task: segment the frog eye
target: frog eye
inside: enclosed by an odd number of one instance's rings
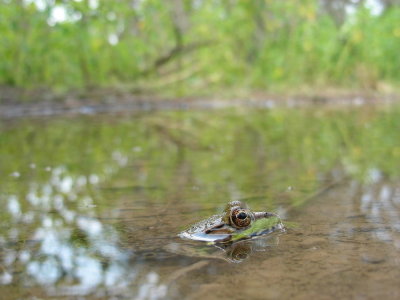
[[[231,211],[230,219],[231,221],[231,225],[237,228],[241,228],[249,226],[251,222],[251,217],[248,211],[242,209],[236,208]]]

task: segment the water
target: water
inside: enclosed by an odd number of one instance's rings
[[[165,112],[84,117],[64,117],[1,121],[0,130],[0,285],[2,299],[202,299],[235,299],[316,298],[395,299],[399,297],[400,205],[400,129],[398,108],[363,107],[355,109],[325,109],[223,110],[211,112]],[[195,222],[219,212],[230,200],[244,200],[256,211],[266,210],[279,213],[288,226],[287,232],[220,248],[182,240],[176,235]]]

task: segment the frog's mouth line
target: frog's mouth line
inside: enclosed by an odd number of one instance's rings
[[[215,226],[211,228],[206,230],[204,233],[207,234],[231,234],[235,232],[235,229],[228,225],[223,223],[219,223],[221,224],[215,225]]]

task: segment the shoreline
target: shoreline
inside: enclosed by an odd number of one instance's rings
[[[235,97],[224,96],[184,97],[161,97],[157,95],[148,95],[123,92],[115,90],[95,90],[95,92],[81,93],[71,93],[59,95],[46,91],[36,92],[30,95],[25,91],[16,89],[10,93],[10,88],[8,93],[0,93],[0,119],[9,119],[29,117],[44,117],[66,115],[122,114],[127,113],[176,110],[180,111],[189,110],[214,110],[228,108],[261,109],[270,109],[278,107],[294,108],[315,106],[336,108],[345,107],[355,107],[367,105],[392,105],[400,102],[400,94],[389,94],[365,92],[341,92],[329,91],[325,93],[284,95],[264,93],[249,93]],[[27,101],[28,96],[31,100]]]

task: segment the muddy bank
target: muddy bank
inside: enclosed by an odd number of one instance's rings
[[[0,118],[11,118],[60,115],[87,115],[109,113],[124,113],[166,110],[214,109],[235,107],[258,108],[291,107],[296,107],[313,105],[334,106],[343,106],[380,105],[391,104],[399,101],[400,95],[394,94],[384,94],[367,92],[331,92],[310,94],[284,95],[261,93],[253,93],[247,96],[229,97],[224,96],[190,97],[175,98],[171,97],[162,97],[158,95],[130,93],[107,89],[97,89],[59,94],[54,93],[45,89],[41,90],[29,91],[19,89],[0,87]]]

